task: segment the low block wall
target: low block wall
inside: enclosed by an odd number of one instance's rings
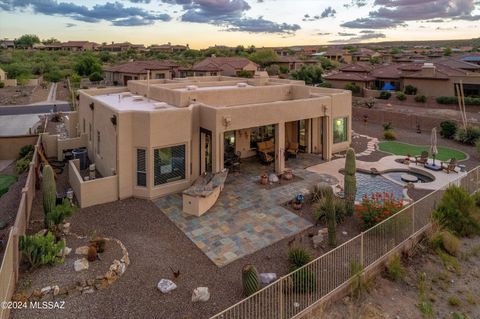
[[[0,136],[0,160],[9,160],[18,158],[19,154],[20,148],[26,145],[35,145],[38,139],[38,135],[26,135],[24,136]]]
[[[63,139],[58,139],[57,144],[57,159],[61,161],[63,161],[64,157],[64,151],[67,150],[84,147],[87,147],[88,139],[88,135],[83,133],[80,137]]]
[[[83,208],[95,205],[112,202],[118,200],[118,178],[116,175],[88,181],[84,181],[79,171],[79,160],[77,159],[69,161],[69,183],[74,192],[80,207]]]

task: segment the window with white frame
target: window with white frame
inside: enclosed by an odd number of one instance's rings
[[[333,121],[333,143],[339,143],[348,141],[348,119],[347,117],[344,117],[340,118],[335,118]]]

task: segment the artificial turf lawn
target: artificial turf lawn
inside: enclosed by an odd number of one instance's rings
[[[0,196],[1,196],[6,193],[11,185],[15,183],[17,179],[15,176],[5,175],[0,175]]]
[[[392,141],[385,141],[380,143],[379,144],[379,149],[385,152],[397,155],[402,155],[406,156],[408,153],[412,156],[416,156],[420,155],[423,150],[429,152],[429,157],[431,158],[430,150],[430,146],[413,145]],[[446,161],[452,158],[454,158],[458,160],[462,160],[467,158],[465,153],[457,150],[441,146],[437,146],[438,152],[436,159],[443,161]]]

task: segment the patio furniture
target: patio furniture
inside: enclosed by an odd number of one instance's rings
[[[225,163],[225,167],[229,169],[230,172],[237,171],[237,173],[240,169],[241,159],[241,154],[238,150],[236,153],[232,154],[226,158]]]
[[[428,152],[423,150],[420,156],[415,156],[416,164],[416,165],[421,164],[426,165],[428,161]]]
[[[183,212],[196,216],[201,216],[206,212],[214,205],[223,189],[229,170],[225,169],[215,174],[209,173],[204,174],[195,180],[191,187],[183,191],[182,195],[183,199]]]
[[[257,151],[269,154],[273,154],[275,151],[274,143],[272,139],[261,142],[257,142]]]
[[[286,151],[289,157],[290,156],[296,158],[299,151],[299,143],[295,142],[289,142]]]
[[[258,155],[262,163],[262,164],[267,165],[271,164],[274,160],[274,157],[268,154],[269,153],[262,152],[258,152]]]
[[[450,161],[446,162],[441,162],[441,165],[442,169],[446,171],[448,175],[450,172],[454,172],[457,173],[456,169],[455,171],[457,165],[457,161],[455,158],[451,158]]]

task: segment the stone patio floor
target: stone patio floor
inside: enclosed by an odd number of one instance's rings
[[[310,222],[291,212],[282,205],[299,193],[306,194],[311,187],[320,182],[326,182],[333,185],[339,182],[330,175],[307,171],[305,168],[319,164],[323,162],[320,156],[311,154],[301,154],[295,159],[290,159],[286,162],[286,166],[293,169],[293,173],[301,179],[297,181],[267,189],[258,184],[260,174],[272,172],[273,166],[262,166],[255,158],[243,161],[239,172],[230,173],[226,181],[225,186],[216,204],[205,214],[199,217],[187,215],[182,212],[182,199],[181,194],[168,195],[155,201],[156,206],[206,254],[212,262],[221,267],[237,259],[266,247],[282,239],[298,233],[312,226]]]

